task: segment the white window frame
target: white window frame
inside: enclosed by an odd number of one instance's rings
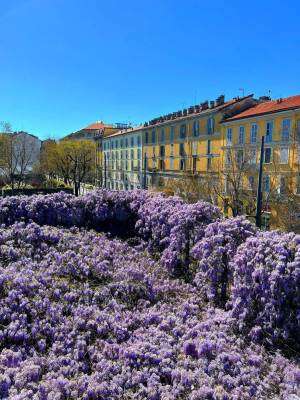
[[[281,141],[286,142],[288,142],[290,138],[291,128],[291,120],[290,118],[286,118],[282,120],[281,135]],[[288,129],[286,132],[284,129],[284,123],[285,121],[289,121],[288,128]],[[287,138],[283,136],[287,133],[288,133],[288,134]]]
[[[241,125],[243,126],[239,126],[239,135],[238,142],[240,145],[244,145],[245,143],[245,126]],[[243,141],[241,141],[241,137],[242,137],[243,137]],[[243,135],[241,136],[241,133],[243,133]]]
[[[289,160],[289,148],[287,147],[280,147],[279,151],[280,157],[280,164],[288,164]],[[286,155],[286,159],[283,160],[282,157],[282,151],[285,150],[287,151]]]
[[[252,123],[251,126],[250,139],[250,143],[255,144],[253,143],[257,143],[258,125],[257,123]],[[253,141],[254,133],[255,135],[255,141]]]
[[[226,145],[232,145],[232,128],[230,127],[228,127],[226,133]]]

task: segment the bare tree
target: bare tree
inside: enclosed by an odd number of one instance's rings
[[[163,192],[172,195],[177,195],[184,199],[187,203],[192,203],[196,202],[200,200],[206,201],[217,205],[217,200],[214,192],[210,190],[210,180],[206,175],[201,176],[197,174],[194,174],[186,172],[181,176],[177,178],[170,178],[166,180],[164,185]],[[213,177],[210,178],[213,179]]]
[[[9,123],[2,122],[1,125],[1,134],[0,138],[1,146],[1,163],[0,170],[5,182],[11,186],[12,192],[15,188],[19,188],[23,184],[28,173],[32,171],[34,164],[38,159],[40,148],[40,142],[38,138],[25,132],[13,132]]]
[[[225,160],[221,159],[219,162],[215,179],[211,181],[209,187],[221,201],[225,210],[230,209],[233,216],[236,216],[245,213],[245,210],[249,211],[255,209],[255,203],[256,185],[255,178],[257,172],[254,160],[255,155],[254,150],[251,149],[246,151],[244,148],[234,148],[228,147],[225,152]]]

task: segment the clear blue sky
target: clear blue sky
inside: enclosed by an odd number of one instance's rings
[[[246,93],[254,92],[256,96],[267,94],[270,89],[272,97],[300,94],[300,1],[234,1],[118,0],[0,0],[0,120],[10,121],[15,129],[24,129],[43,138],[62,136],[96,120],[139,123],[152,118],[207,99],[213,99],[223,92],[227,98],[241,94],[238,88],[244,88]]]

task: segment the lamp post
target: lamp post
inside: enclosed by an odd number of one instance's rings
[[[257,195],[256,210],[256,227],[261,228],[262,223],[261,219],[262,215],[262,186],[263,172],[264,152],[264,137],[263,135],[261,139],[260,160],[259,168],[258,183]]]
[[[144,156],[144,169],[143,184],[143,189],[146,189],[147,183],[147,153],[145,153]]]
[[[104,188],[106,188],[106,180],[107,178],[106,174],[107,176],[106,171],[106,154],[104,151]]]

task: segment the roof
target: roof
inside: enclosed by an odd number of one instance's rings
[[[262,115],[272,113],[300,108],[300,95],[296,95],[289,97],[275,100],[271,100],[260,103],[234,116],[230,118],[227,118],[224,122],[242,119]]]
[[[121,130],[118,131],[111,134],[106,135],[105,138],[109,138],[121,135],[135,133],[135,132],[143,129],[147,129],[142,125],[140,126],[134,127]]]
[[[108,124],[103,123],[103,121],[98,121],[96,122],[91,124],[81,129],[82,130],[97,130],[108,127],[108,128],[113,126]]]
[[[142,125],[132,128],[124,129],[108,135],[104,138],[107,139],[117,136],[125,134],[130,134],[142,130],[149,130],[172,123],[176,123],[185,120],[194,118],[200,116],[223,110],[230,106],[235,104],[248,98],[253,97],[253,94],[251,94],[241,98],[237,97],[227,101],[220,105],[209,108],[202,110],[196,113],[184,115],[176,118],[167,120],[151,125]]]

